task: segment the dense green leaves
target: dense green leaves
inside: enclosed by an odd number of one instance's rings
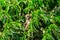
[[[60,40],[60,0],[0,0],[0,40]],[[28,20],[30,21],[26,23],[30,23],[28,25],[28,30],[26,30],[25,25],[24,25],[26,21],[29,16],[27,18],[25,17],[28,13],[29,14],[31,15],[30,19],[32,20]]]

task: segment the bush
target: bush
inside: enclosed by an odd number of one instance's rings
[[[0,40],[60,40],[60,0],[0,0]]]

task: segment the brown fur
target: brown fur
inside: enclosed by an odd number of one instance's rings
[[[30,23],[31,18],[31,14],[27,14],[25,15],[26,21],[24,25],[26,29],[27,30]]]

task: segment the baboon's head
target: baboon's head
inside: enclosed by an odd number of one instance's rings
[[[31,18],[31,14],[26,14],[25,16],[26,20],[30,20]]]

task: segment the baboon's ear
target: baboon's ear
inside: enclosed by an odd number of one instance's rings
[[[32,16],[32,14],[29,15]]]
[[[26,19],[29,14],[26,14],[25,17]]]

